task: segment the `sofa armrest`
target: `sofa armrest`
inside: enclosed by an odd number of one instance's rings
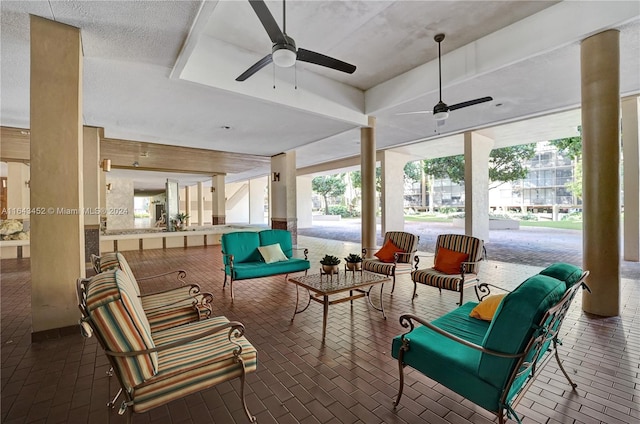
[[[490,355],[506,358],[519,358],[524,356],[526,352],[515,354],[511,354],[487,349],[482,346],[470,342],[448,332],[413,314],[404,314],[400,316],[400,324],[405,328],[409,328],[409,330],[401,336],[403,347],[406,351],[409,347],[409,338],[407,337],[414,328],[414,321],[419,323],[425,326],[443,336],[463,345]]]
[[[308,260],[308,255],[309,251],[308,248],[298,248],[294,247],[293,250],[302,250],[304,255],[304,259],[307,260]]]
[[[104,350],[107,355],[118,357],[125,357],[141,355],[157,352],[181,346],[202,338],[221,332],[228,329],[228,340],[239,347],[234,352],[234,356],[239,356],[242,352],[242,346],[233,340],[233,338],[239,338],[243,336],[245,331],[245,326],[241,323],[236,321],[232,321],[218,325],[206,331],[165,344],[158,347],[143,350],[122,352],[116,352],[108,350]]]
[[[226,272],[226,267],[224,259],[227,258],[229,268],[230,272],[229,274],[233,277],[234,259],[234,255],[232,254],[222,253],[223,259],[223,266],[222,270]]]

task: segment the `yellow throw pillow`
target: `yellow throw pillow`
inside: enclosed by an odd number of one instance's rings
[[[257,247],[266,264],[273,263],[282,261],[286,261],[288,260],[287,256],[283,252],[279,243],[271,245]]]
[[[496,311],[502,300],[507,294],[499,294],[497,295],[491,295],[482,300],[470,313],[469,316],[474,318],[483,320],[487,321],[491,321]]]

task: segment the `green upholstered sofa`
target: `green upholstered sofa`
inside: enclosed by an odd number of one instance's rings
[[[79,279],[77,285],[78,302],[82,315],[80,323],[84,336],[89,337],[95,335],[103,349],[119,382],[125,398],[119,410],[122,415],[128,410],[128,421],[131,421],[132,413],[141,413],[232,379],[240,378],[240,393],[245,412],[250,421],[256,421],[247,408],[244,392],[246,374],[255,370],[257,366],[257,352],[244,336],[244,326],[238,322],[230,322],[224,315],[157,330],[152,328],[134,283],[126,272],[119,268],[113,268],[88,279]]]
[[[94,270],[99,273],[116,268],[123,270],[128,276],[139,298],[152,330],[155,331],[169,328],[207,318],[212,315],[212,308],[213,294],[206,292],[202,292],[199,285],[185,282],[186,272],[182,270],[173,271],[156,275],[136,278],[123,254],[119,252],[110,252],[100,256],[92,255],[91,260]],[[147,290],[143,293],[138,283],[148,284],[171,275],[176,275],[176,286],[165,290]]]
[[[306,273],[310,266],[307,249],[303,249],[304,259],[294,257],[291,233],[287,230],[271,229],[258,232],[235,232],[223,234],[221,238],[221,247],[225,274],[223,288],[227,285],[227,276],[230,280],[231,298],[234,299],[233,282],[237,280],[243,280],[304,271]],[[288,260],[271,263],[266,263],[257,247],[278,244]]]
[[[400,323],[410,331],[394,338],[392,344],[392,356],[398,360],[400,375],[400,386],[395,405],[399,404],[402,394],[404,382],[404,366],[410,366],[481,407],[497,415],[501,424],[505,421],[505,413],[520,422],[514,408],[539,371],[551,356],[551,349],[561,369],[572,387],[576,387],[563,368],[557,353],[558,332],[572,300],[581,286],[587,288],[583,281],[589,274],[572,265],[557,263],[529,278],[502,299],[491,322],[469,317],[470,312],[479,303],[469,302],[430,323],[412,314],[400,316]],[[483,299],[490,291],[489,284],[483,283],[477,287],[478,298]]]

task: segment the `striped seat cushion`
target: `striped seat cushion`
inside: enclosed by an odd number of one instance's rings
[[[451,275],[442,273],[432,268],[427,268],[414,271],[411,274],[412,281],[419,283],[448,290],[459,291],[461,282],[462,280],[460,275]],[[476,274],[465,274],[465,281],[476,280],[477,276]]]
[[[394,273],[395,263],[388,263],[373,259],[365,259],[362,263],[363,270],[386,275],[388,276]]]
[[[89,315],[96,329],[104,341],[106,349],[116,352],[128,352],[140,350],[151,349],[155,347],[151,334],[151,326],[145,314],[141,303],[127,275],[121,270],[116,268],[99,274],[91,278],[87,285],[87,307]],[[126,387],[134,387],[156,374],[158,367],[158,353],[150,353],[127,357],[114,357],[114,361]]]
[[[159,352],[159,373],[144,384],[134,389],[133,396],[134,401],[133,410],[140,413],[161,405],[167,402],[213,386],[221,382],[241,376],[242,370],[241,366],[234,357],[235,344],[229,342],[227,329],[220,332],[186,344]],[[154,336],[155,343],[160,346],[173,342],[185,337],[203,332],[217,325],[229,322],[226,317],[221,316],[158,332]],[[243,347],[241,357],[245,365],[246,372],[256,371],[257,363],[257,352],[244,336],[235,340]]]

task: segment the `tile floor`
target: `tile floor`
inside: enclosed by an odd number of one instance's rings
[[[283,276],[236,282],[235,302],[231,304],[229,290],[222,290],[221,256],[219,247],[197,248],[125,252],[136,276],[143,276],[178,268],[187,269],[189,282],[196,282],[215,295],[215,313],[245,323],[247,337],[259,351],[258,371],[248,376],[248,404],[259,423],[488,423],[496,420],[493,416],[416,372],[409,372],[401,405],[394,412],[392,402],[397,390],[398,366],[389,353],[392,338],[403,331],[398,321],[399,314],[410,312],[432,319],[454,308],[458,294],[419,286],[419,296],[413,304],[410,299],[412,285],[408,275],[399,276],[395,293],[390,297],[390,284],[385,286],[384,298],[387,320],[361,300],[330,306],[326,344],[321,343],[322,306],[315,303],[291,322],[295,301],[295,289]],[[125,423],[126,419],[104,405],[116,389],[114,382],[107,378],[108,362],[94,339],[85,339],[78,334],[39,343],[31,344],[29,259],[7,259],[1,261],[1,423]],[[607,319],[589,317],[580,311],[581,297],[577,298],[562,329],[564,345],[561,350],[565,365],[579,386],[573,393],[553,361],[547,365],[516,410],[526,423],[637,423],[640,418],[640,280],[622,279],[621,316]],[[135,423],[246,423],[239,398],[239,384],[232,381],[133,417]],[[482,269],[482,280],[511,288],[542,268],[490,261]],[[300,236],[299,245],[311,248],[313,265],[325,252],[343,256],[359,250],[357,244]],[[169,286],[170,281],[162,280],[154,288]],[[465,295],[465,300],[474,300],[471,289]]]

